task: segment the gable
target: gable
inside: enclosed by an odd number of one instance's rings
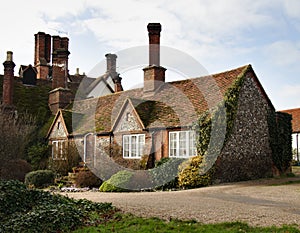
[[[94,80],[87,88],[86,93],[87,97],[89,98],[93,97],[93,98],[102,96],[114,93],[114,83],[110,75],[106,73],[106,74],[103,75]]]
[[[37,77],[36,77],[37,75],[35,71],[32,66],[29,66],[28,68],[23,71],[23,80],[22,78],[23,84],[30,85],[36,85]]]
[[[144,128],[140,120],[138,115],[130,101],[131,100],[126,100],[113,127],[113,131],[115,132],[134,131],[142,130]]]
[[[112,92],[111,90],[104,81],[99,82],[90,92],[89,92],[87,96],[88,98],[93,97],[97,97],[109,94],[113,93]]]
[[[53,123],[48,134],[50,136],[47,138],[51,139],[66,138],[68,137],[68,132],[66,127],[62,116],[61,111],[59,111],[57,117],[55,118]]]

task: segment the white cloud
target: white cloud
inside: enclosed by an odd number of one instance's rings
[[[266,47],[264,51],[265,56],[268,58],[270,63],[279,66],[289,68],[287,67],[292,67],[296,68],[299,67],[300,55],[300,41],[296,42],[288,41],[284,40],[286,41],[277,41],[267,46]]]
[[[300,1],[298,0],[285,0],[287,1],[283,1],[283,5],[284,9],[288,16],[295,18],[296,18],[300,19]]]

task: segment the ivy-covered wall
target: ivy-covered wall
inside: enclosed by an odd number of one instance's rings
[[[269,112],[268,119],[270,139],[270,144],[271,146],[274,165],[274,173],[278,175],[284,173],[289,172],[290,167],[290,163],[292,159],[292,122],[291,124],[292,116],[286,113],[280,112]]]
[[[267,101],[263,96],[253,78],[254,74],[252,70],[248,70],[243,78],[243,82],[240,82],[241,86],[239,92],[236,113],[234,117],[232,127],[227,129],[227,135],[225,144],[217,160],[214,178],[216,182],[228,182],[253,179],[272,175],[272,151],[270,146],[270,142],[268,122],[268,115],[270,111],[274,111],[269,105]],[[232,110],[234,111],[234,105]]]

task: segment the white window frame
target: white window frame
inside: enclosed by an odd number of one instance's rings
[[[67,141],[65,140],[53,140],[52,143],[52,159],[55,160],[66,160],[64,153],[65,148],[66,144]]]
[[[195,131],[189,130],[185,131],[175,131],[169,132],[169,157],[173,158],[177,157],[178,158],[185,158],[192,157],[197,155],[196,144],[196,135]]]
[[[128,135],[123,135],[123,158],[128,159],[138,159],[142,157],[143,155],[145,143],[145,134],[130,134]],[[135,137],[136,142],[134,143],[133,144],[133,140]]]

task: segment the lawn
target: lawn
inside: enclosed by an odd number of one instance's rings
[[[73,232],[80,233],[105,232],[131,233],[134,232],[159,232],[163,233],[174,232],[187,232],[220,233],[239,233],[243,232],[256,233],[300,233],[300,230],[293,226],[273,227],[252,227],[246,224],[247,223],[236,222],[213,224],[202,224],[195,221],[188,221],[172,220],[167,222],[156,218],[142,218],[131,215],[127,215],[117,214],[113,220],[107,222],[103,225],[96,227],[86,227],[79,229]]]

